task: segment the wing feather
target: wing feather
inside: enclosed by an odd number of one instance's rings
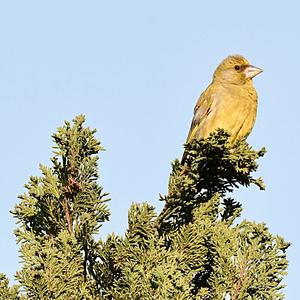
[[[213,90],[214,89],[212,85],[210,85],[199,97],[194,109],[194,115],[190,129],[186,142],[187,143],[191,141],[191,140],[195,138],[199,138],[198,134],[199,130],[203,124],[207,117],[212,111],[214,108],[214,103],[213,99],[214,95]]]

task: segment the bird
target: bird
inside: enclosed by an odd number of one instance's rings
[[[212,81],[209,85],[199,97],[194,109],[194,114],[189,132],[186,140],[186,144],[195,139],[198,140],[206,138],[213,132],[218,129],[223,129],[230,134],[229,141],[234,144],[236,141],[246,139],[250,133],[254,125],[256,119],[258,98],[257,93],[253,85],[252,79],[263,71],[262,69],[251,65],[247,59],[241,55],[235,54],[227,57],[222,61],[216,69],[213,75]],[[187,155],[185,151],[182,158],[183,165]]]

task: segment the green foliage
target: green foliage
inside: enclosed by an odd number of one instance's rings
[[[0,299],[3,300],[13,300],[11,299],[18,300],[24,300],[28,299],[24,296],[20,296],[18,291],[19,287],[18,285],[15,285],[11,287],[9,285],[9,281],[5,275],[1,273],[0,274]]]
[[[165,202],[165,206],[159,218],[161,230],[168,230],[175,229],[182,224],[189,223],[192,219],[192,215],[193,209],[206,202],[213,197],[218,195],[223,199],[224,211],[222,216],[224,220],[228,221],[233,217],[240,213],[240,205],[230,198],[226,198],[226,194],[231,192],[240,185],[245,186],[249,186],[252,182],[264,190],[264,185],[261,178],[256,179],[252,177],[251,173],[257,170],[258,166],[256,161],[259,157],[263,156],[265,152],[264,148],[259,151],[255,151],[243,140],[234,145],[228,141],[229,135],[221,129],[212,135],[207,139],[198,141],[193,139],[192,143],[186,145],[186,158],[183,166],[177,159],[172,165],[172,171],[169,182],[169,193],[167,197],[161,197]]]
[[[264,224],[245,221],[238,224],[237,219],[242,212],[241,204],[229,197],[228,193],[241,186],[257,185],[260,189],[265,189],[262,180],[253,178],[252,174],[258,167],[256,160],[264,154],[266,150],[254,151],[244,140],[234,145],[228,142],[228,134],[221,130],[204,140],[196,141],[186,145],[187,155],[183,166],[176,160],[172,165],[172,172],[170,176],[168,195],[160,199],[165,202],[164,210],[156,217],[153,207],[147,204],[133,205],[129,212],[129,227],[124,237],[110,237],[102,246],[101,262],[98,266],[98,274],[116,274],[108,281],[103,280],[103,299],[225,299],[284,299],[280,291],[283,286],[281,282],[287,267],[287,263],[285,251],[289,244],[284,242],[282,238],[270,234]]]
[[[205,139],[187,144],[184,164],[175,159],[172,165],[168,194],[159,200],[166,202],[162,211],[158,216],[154,207],[146,203],[132,205],[128,214],[128,228],[124,236],[117,236],[112,233],[104,240],[95,238],[103,222],[108,220],[109,214],[106,204],[107,198],[98,184],[97,155],[102,148],[94,136],[96,131],[84,127],[84,116],[77,116],[72,123],[67,122],[52,136],[55,144],[51,167],[40,165],[41,176],[31,178],[25,186],[27,191],[22,195],[13,212],[19,225],[15,233],[19,244],[22,269],[15,275],[20,284],[10,287],[5,275],[0,275],[0,299],[65,299],[132,300],[199,299],[205,300],[232,299],[283,299],[282,280],[287,268],[286,250],[289,245],[281,237],[272,235],[264,224],[246,221],[237,222],[242,212],[241,204],[229,195],[234,189],[252,184],[264,189],[262,178],[253,178],[252,173],[258,169],[257,159],[265,154],[265,150],[255,151],[244,140],[233,145],[228,141],[229,135],[221,129]]]
[[[94,136],[96,131],[83,127],[84,118],[81,114],[73,120],[73,124],[67,122],[52,136],[55,143],[51,168],[40,165],[42,176],[32,176],[26,186],[27,192],[20,196],[21,202],[17,205],[12,213],[17,219],[19,227],[16,231],[17,242],[21,244],[20,252],[23,266],[21,271],[16,276],[29,299],[96,299],[96,295],[99,294],[99,283],[93,272],[95,261],[94,253],[98,247],[94,237],[104,221],[108,220],[109,212],[105,203],[108,199],[97,182],[98,176],[98,152],[103,149]]]
[[[22,271],[17,273],[16,278],[20,281],[27,292],[29,299],[81,299],[96,299],[92,297],[93,289],[92,282],[84,279],[83,272],[84,260],[80,252],[80,245],[74,235],[70,235],[67,230],[63,230],[57,237],[45,237],[36,238],[34,234],[27,242],[22,245],[22,251],[23,267]]]

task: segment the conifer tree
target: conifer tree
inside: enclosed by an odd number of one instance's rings
[[[262,178],[254,178],[252,174],[258,168],[257,159],[265,154],[265,150],[255,151],[244,140],[234,145],[228,141],[229,135],[221,129],[204,140],[196,141],[186,145],[187,158],[184,166],[176,159],[172,164],[168,194],[159,198],[165,205],[159,215],[149,203],[132,204],[128,214],[128,228],[123,236],[116,236],[113,232],[105,239],[97,239],[96,235],[104,221],[108,220],[107,196],[97,182],[98,177],[97,154],[103,149],[95,137],[95,131],[84,127],[84,118],[81,114],[71,123],[67,122],[52,136],[55,143],[51,167],[40,165],[42,176],[33,176],[25,186],[27,191],[21,197],[13,212],[19,225],[15,233],[19,244],[22,267],[16,276],[20,285],[10,287],[4,274],[0,276],[0,299],[97,299],[101,300],[156,299],[232,299],[284,299],[282,280],[287,268],[286,250],[289,245],[281,237],[272,235],[265,224],[247,221],[239,221],[242,211],[242,205],[229,194],[241,186],[247,187],[253,184],[264,190]]]
[[[15,207],[13,214],[17,219],[19,226],[15,233],[17,238],[17,242],[21,245],[20,249],[22,266],[22,270],[17,273],[16,277],[29,299],[97,299],[101,288],[94,272],[94,266],[99,244],[95,239],[102,222],[108,219],[109,212],[105,202],[108,200],[97,182],[98,176],[97,162],[98,158],[97,153],[103,149],[95,137],[95,130],[83,127],[85,117],[80,115],[73,120],[73,124],[67,122],[52,136],[55,143],[54,150],[54,155],[51,160],[52,164],[50,168],[40,164],[41,176],[32,176],[29,182],[25,185],[27,192],[20,196],[21,202]]]
[[[286,251],[289,245],[281,237],[271,235],[266,225],[248,221],[237,222],[242,210],[241,204],[228,195],[236,188],[256,184],[261,189],[265,189],[261,178],[255,179],[251,173],[257,170],[257,159],[265,154],[265,149],[256,152],[244,140],[234,145],[228,142],[229,135],[221,129],[202,141],[194,141],[186,146],[188,159],[183,167],[177,159],[173,164],[169,182],[168,196],[161,196],[161,200],[165,202],[162,212],[157,216],[153,207],[146,203],[132,205],[128,217],[128,228],[124,237],[109,236],[102,246],[97,274],[101,279],[105,299],[211,299],[215,300],[232,299],[284,299],[281,291],[283,287],[282,280],[287,268]]]

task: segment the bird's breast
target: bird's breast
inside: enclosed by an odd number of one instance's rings
[[[234,141],[238,139],[246,138],[252,130],[256,118],[257,104],[257,95],[255,89],[251,87],[238,86],[232,85],[222,86],[213,92],[212,96],[214,104],[211,112],[204,121],[203,128],[205,131],[204,135],[207,136],[209,133],[218,128],[222,128],[231,133],[231,140]]]

